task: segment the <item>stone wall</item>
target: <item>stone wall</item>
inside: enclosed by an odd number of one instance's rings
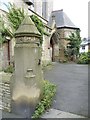
[[[2,61],[2,69],[3,69],[8,66],[8,45],[9,44],[6,43],[2,44],[1,50],[2,49],[1,51],[0,58]]]
[[[8,63],[12,61],[8,61],[8,56],[9,58],[8,54],[10,53],[10,60],[11,60],[13,55],[15,54],[13,53],[12,52],[12,48],[14,50],[13,44],[14,46],[13,41],[15,40],[10,40],[10,38],[7,39],[11,41],[9,41],[9,45],[8,47],[8,42],[6,42],[2,44],[0,44],[0,70],[4,69],[10,64]],[[0,9],[0,14],[3,18],[5,26],[9,28],[7,29],[10,29],[10,27],[7,21],[6,12],[6,11]],[[9,48],[9,52],[8,50]]]
[[[11,110],[11,98],[10,95],[11,97],[10,88],[10,79],[12,75],[13,74],[3,73],[5,72],[0,72],[0,110],[4,110],[10,112]]]
[[[60,37],[59,42],[59,61],[63,61],[65,58],[64,54],[65,42],[64,29],[58,29],[57,32],[58,32],[60,36],[58,37]]]
[[[1,83],[0,84],[0,109],[3,110],[7,110],[9,113],[11,110],[11,105],[10,92],[10,83],[8,82],[3,82]]]
[[[12,41],[9,41],[9,46],[7,42],[2,44],[0,47],[0,70],[7,68],[9,64],[9,62],[12,63],[12,61],[13,63],[12,58],[14,55],[12,52],[12,48],[13,50],[15,49],[13,48],[12,47]],[[10,54],[10,62],[9,60],[8,56],[9,57]],[[9,47],[9,52],[8,49],[8,45]]]
[[[61,28],[63,29],[58,29],[57,32],[58,32],[60,36],[59,45],[59,60],[62,61],[66,59],[65,56],[64,51],[67,47],[68,41],[64,39],[67,38],[68,38],[71,33],[71,32],[75,32],[77,30],[75,29]]]
[[[51,62],[51,59],[52,55],[51,57],[52,53],[50,47],[50,42],[49,41],[50,37],[46,35],[44,35],[43,38],[42,51],[42,62],[46,64],[49,64],[47,63]]]

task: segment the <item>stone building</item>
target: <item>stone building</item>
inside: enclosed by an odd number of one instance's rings
[[[2,44],[0,44],[0,70],[3,69],[4,69],[13,62],[14,51],[14,47],[15,43],[14,39],[11,40],[11,38],[7,36],[5,39],[7,39],[5,40],[7,41]],[[33,4],[27,0],[28,1],[18,0],[20,1],[15,0],[17,1],[13,0],[6,0],[5,3],[7,6],[9,2],[13,4],[13,3],[19,8],[24,8],[24,10],[27,14],[28,12],[28,5],[29,5]],[[7,8],[4,4],[4,1],[2,0],[0,2],[0,15],[3,19],[4,21],[4,25],[10,29],[10,27],[9,23],[7,19],[7,16],[6,15],[8,11],[7,12]]]
[[[81,43],[80,46],[80,52],[79,50],[80,53],[87,52],[90,50],[90,38],[84,38]]]
[[[12,41],[9,37],[8,40],[9,38],[8,42],[7,42],[3,44],[2,45],[0,48],[0,56],[1,60],[0,61],[2,68],[6,68],[9,64],[10,65],[11,62],[13,62],[14,52],[15,41],[13,38]],[[8,2],[11,2],[13,5],[13,3],[19,8],[24,8],[24,10],[27,14],[31,15],[33,14],[39,17],[39,19],[41,19],[44,24],[45,28],[45,31],[49,33],[50,33],[52,29],[47,25],[48,21],[43,17],[39,15],[41,14],[38,14],[33,10],[31,5],[33,5],[33,3],[31,1],[27,0],[28,1],[18,0],[20,1],[14,0],[7,0],[6,4],[8,5]],[[51,61],[49,49],[50,48],[49,45],[50,45],[49,42],[50,34],[49,36],[45,35],[43,37],[42,53],[42,60],[45,61],[43,60],[47,61]],[[0,5],[0,15],[2,15],[6,16],[7,10],[3,5],[3,3],[1,7]],[[7,19],[5,16],[6,25],[8,25]],[[45,47],[46,46],[48,47]]]
[[[13,43],[11,42],[14,42],[9,39],[11,38],[7,36],[5,39],[6,39],[4,43],[2,44],[0,44],[0,70],[8,66],[9,64],[10,66],[10,63],[11,57],[13,53]],[[6,11],[5,11],[1,9],[0,10],[0,15],[3,19],[4,21],[4,25],[10,29],[9,26],[8,22],[7,21],[6,15]],[[1,24],[2,24],[0,21],[0,26],[1,28]]]
[[[37,0],[39,1],[35,0],[31,0],[34,5],[33,8],[34,11],[41,16],[47,20],[49,20],[50,15],[53,10],[53,0]]]
[[[53,45],[52,49],[53,54],[52,52],[53,59],[51,60],[56,61],[64,61],[65,60],[65,56],[64,52],[66,48],[67,50],[67,45],[68,41],[66,41],[66,37],[67,39],[71,33],[71,32],[75,32],[77,30],[81,30],[77,27],[76,27],[66,14],[64,12],[62,8],[61,10],[53,11],[52,11],[48,24],[50,27],[52,24],[53,20],[55,20],[56,24],[56,28],[57,28],[56,32],[59,36],[59,38],[57,44],[56,44],[55,40],[56,42],[57,35],[56,38],[54,34],[54,38],[53,36],[50,41],[52,42],[50,42],[51,44],[52,47]],[[56,48],[57,50],[58,51],[56,55],[55,54],[56,49],[55,51]],[[53,41],[53,44],[52,43]]]
[[[51,13],[53,10],[53,0],[41,0],[43,1],[42,6],[42,15],[45,19],[49,20],[49,18],[51,14]]]
[[[7,9],[3,3],[5,3],[6,5],[10,4],[8,3],[15,4],[15,6],[17,6],[19,8],[24,8],[25,12],[29,13],[28,12],[28,7],[32,5],[32,2],[29,0],[4,0],[6,1],[1,0],[1,4],[0,8],[6,11],[7,11]]]

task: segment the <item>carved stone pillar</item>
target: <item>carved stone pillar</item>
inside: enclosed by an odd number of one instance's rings
[[[12,112],[22,115],[24,117],[31,117],[32,114],[35,109],[35,108],[37,104],[40,100],[42,93],[42,83],[43,79],[41,67],[41,62],[40,64],[41,57],[40,44],[39,40],[41,36],[36,27],[32,21],[29,16],[27,16],[19,27],[15,34],[16,41],[15,50],[15,72],[14,77],[12,81],[12,89],[11,87],[12,93]]]

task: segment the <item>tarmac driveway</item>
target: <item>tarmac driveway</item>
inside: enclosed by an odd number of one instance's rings
[[[53,69],[45,72],[44,75],[45,79],[47,79],[57,85],[57,93],[54,101],[53,104],[52,108],[61,110],[67,112],[73,113],[79,115],[88,116],[88,65],[69,64],[66,64],[54,63],[54,65]]]

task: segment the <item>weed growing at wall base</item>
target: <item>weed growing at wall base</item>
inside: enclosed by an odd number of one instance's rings
[[[41,115],[49,108],[50,108],[51,104],[52,104],[53,98],[56,92],[56,85],[53,84],[48,81],[44,80],[44,85],[43,83],[44,91],[43,89],[44,93],[43,91],[43,97],[39,103],[36,107],[36,109],[33,115],[32,114],[32,118],[40,118]]]

